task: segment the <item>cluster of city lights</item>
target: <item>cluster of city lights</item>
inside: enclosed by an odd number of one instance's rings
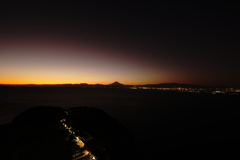
[[[174,91],[183,92],[200,93],[216,94],[229,95],[240,95],[240,89],[236,88],[185,88],[181,87],[165,88],[156,87],[136,86],[132,86],[134,87],[130,87],[130,89],[151,89],[167,91]]]
[[[61,125],[60,129],[62,129],[66,131],[68,136],[66,137],[66,141],[71,143],[71,148],[73,153],[72,158],[72,160],[97,160],[97,157],[93,155],[90,151],[85,148],[85,145],[83,141],[85,141],[85,139],[83,137],[79,136],[78,137],[75,133],[79,131],[74,131],[70,125],[69,127],[66,123],[66,119],[61,119],[60,121]],[[65,111],[66,115],[68,115],[68,113],[69,112]]]

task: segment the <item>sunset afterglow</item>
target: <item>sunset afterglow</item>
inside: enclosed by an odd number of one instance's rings
[[[198,20],[190,18],[186,20],[180,16],[183,11],[176,10],[168,11],[159,9],[155,11],[160,15],[164,14],[169,15],[159,17],[154,14],[142,12],[141,9],[135,10],[124,11],[119,8],[112,10],[108,7],[102,10],[98,5],[89,10],[80,5],[80,9],[72,6],[44,4],[41,6],[33,6],[36,8],[32,8],[13,6],[6,6],[1,10],[7,15],[1,18],[0,57],[0,84],[59,84],[72,83],[109,84],[115,81],[118,81],[123,84],[135,84],[182,83],[205,85],[239,85],[240,78],[235,76],[239,73],[238,60],[238,52],[236,48],[235,34],[237,29],[235,25],[230,25],[229,19],[214,19],[198,12],[198,7],[193,11],[193,15],[200,16],[207,21],[199,27]],[[231,39],[231,43],[226,42],[225,39]],[[146,14],[146,17],[141,14]]]
[[[35,42],[31,39],[25,42],[21,41],[21,45],[18,45],[18,42],[8,42],[5,46],[1,46],[1,57],[0,62],[1,84],[52,84],[75,83],[82,83],[97,84],[95,83],[107,84],[117,80],[125,84],[136,84],[157,83],[166,80],[167,77],[162,74],[162,76],[158,69],[154,69],[152,65],[131,56],[123,56],[115,50],[102,49],[102,50],[95,48],[94,50],[89,47],[91,49],[83,49],[79,46],[75,45],[70,48],[64,46],[66,42],[62,41],[57,44],[49,45],[53,42],[47,40],[43,42]]]

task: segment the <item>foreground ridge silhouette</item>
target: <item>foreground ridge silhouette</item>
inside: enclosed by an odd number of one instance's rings
[[[126,128],[115,119],[111,117],[104,112],[102,110],[90,107],[78,107],[70,108],[65,110],[59,107],[41,106],[31,108],[14,117],[12,123],[0,126],[1,135],[0,144],[0,159],[13,160],[17,160],[21,159],[28,160],[32,159],[37,160],[43,159],[73,160],[109,160],[132,159],[135,153],[133,139]]]

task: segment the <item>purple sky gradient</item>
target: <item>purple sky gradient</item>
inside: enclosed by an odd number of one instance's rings
[[[219,85],[240,86],[239,48],[238,46],[239,38],[238,28],[239,24],[234,9],[230,10],[228,5],[224,8],[224,4],[214,7],[210,4],[201,3],[185,4],[178,3],[136,4],[131,3],[113,4],[92,4],[75,2],[64,2],[58,3],[42,3],[28,7],[22,2],[20,6],[14,3],[4,4],[1,11],[0,22],[0,84],[51,83],[98,83],[107,84],[118,81],[124,84],[134,84],[169,83],[173,82],[206,85]]]

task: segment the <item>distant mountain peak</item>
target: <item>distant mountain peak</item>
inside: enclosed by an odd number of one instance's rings
[[[122,84],[117,81],[114,82],[108,85],[115,86],[122,86],[124,84]]]

